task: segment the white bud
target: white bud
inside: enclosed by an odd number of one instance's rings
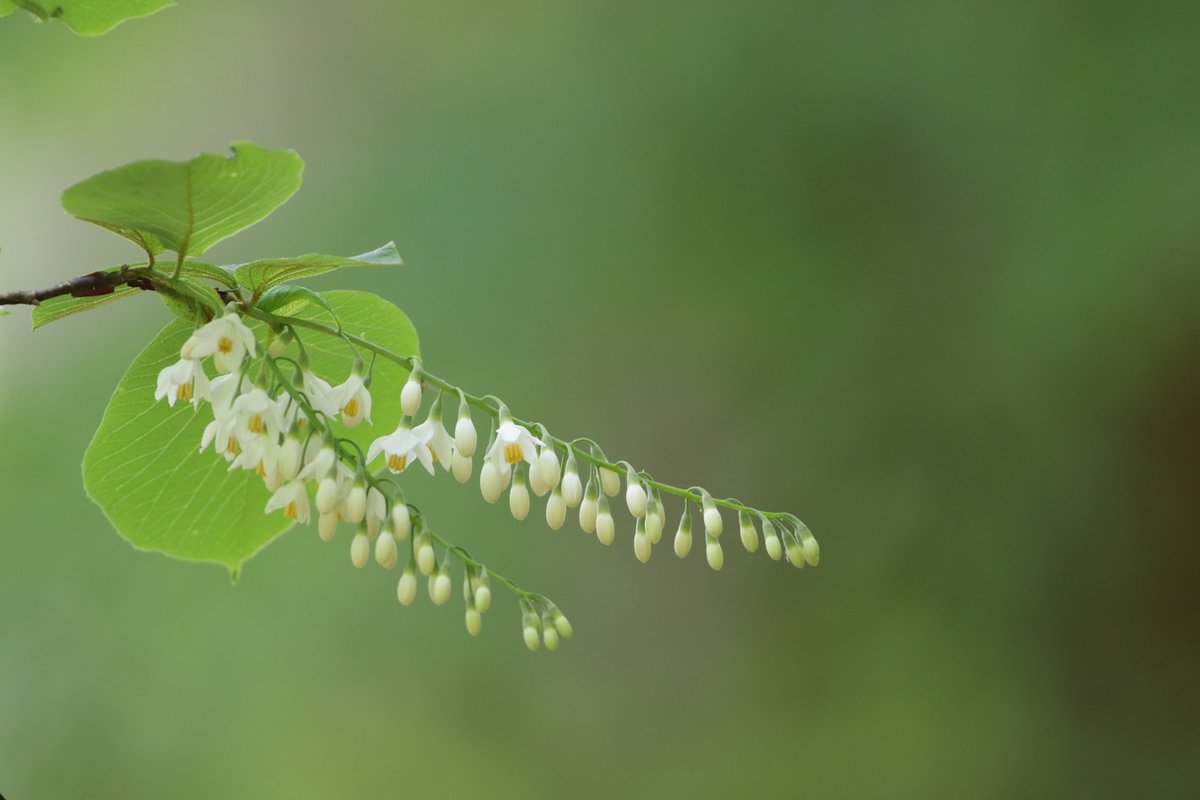
[[[479,611],[474,607],[467,607],[465,614],[465,622],[468,633],[472,636],[478,636],[481,630],[482,619]]]
[[[523,628],[523,636],[526,647],[531,651],[536,651],[540,645],[540,638],[539,633],[536,627],[530,624],[526,623]]]
[[[597,515],[597,500],[593,497],[589,495],[584,498],[580,506],[579,515],[579,523],[582,530],[586,533],[591,533],[596,529]]]
[[[358,568],[362,568],[366,566],[370,557],[371,547],[369,538],[364,531],[360,530],[353,538],[351,545],[351,560],[354,566]]]
[[[647,512],[647,496],[644,488],[635,480],[631,480],[626,491],[626,501],[630,514],[636,518],[642,518]]]
[[[549,626],[545,626],[543,632],[543,640],[547,650],[552,652],[557,650],[559,645],[559,637],[556,628]]]
[[[491,597],[490,588],[486,585],[481,584],[475,589],[474,598],[474,603],[476,608],[481,613],[486,613],[490,607]]]
[[[620,477],[617,472],[606,468],[600,468],[599,471],[602,490],[608,496],[616,496],[620,490]]]
[[[468,411],[463,405],[460,409],[460,415],[456,423],[454,437],[455,449],[465,457],[469,458],[474,455],[477,445],[477,435],[475,427]]]
[[[678,558],[682,558],[686,557],[690,551],[692,543],[692,536],[690,530],[686,531],[681,529],[677,531],[674,540],[674,551]]]
[[[462,484],[467,483],[471,478],[473,466],[473,462],[471,458],[456,450],[452,453],[451,462],[451,471],[456,480]]]
[[[752,553],[757,551],[759,544],[757,531],[749,514],[744,511],[739,511],[739,523],[740,537],[743,545],[747,552]]]
[[[338,484],[336,479],[332,477],[326,477],[319,482],[315,500],[315,504],[319,513],[324,514],[330,514],[336,511],[339,501]]]
[[[578,507],[583,498],[583,486],[578,474],[569,464],[561,485],[563,497],[565,502],[568,507],[573,508]]]
[[[422,575],[432,575],[437,566],[436,561],[436,554],[431,543],[425,541],[417,548],[417,566]]]
[[[338,517],[336,513],[329,513],[327,514],[320,514],[318,521],[318,532],[321,539],[327,542],[331,540],[335,535],[338,523]]]
[[[482,496],[485,501],[489,503],[495,503],[498,499],[502,491],[500,471],[492,461],[488,460],[484,464],[481,470],[480,477],[480,487]]]
[[[522,477],[518,475],[509,492],[509,504],[510,510],[514,518],[518,520],[522,520],[527,516],[530,506],[530,499],[529,492]]]
[[[603,545],[609,545],[615,540],[615,525],[607,504],[607,498],[602,498],[599,505],[595,521],[595,526],[597,538]]]
[[[546,521],[549,527],[554,530],[560,529],[564,524],[566,517],[566,504],[562,493],[561,488],[556,488],[551,494],[546,506]]]
[[[349,522],[356,524],[362,522],[366,514],[367,492],[365,485],[360,482],[356,482],[349,491],[343,504],[342,515]]]
[[[376,539],[375,546],[375,558],[378,563],[386,569],[392,569],[396,564],[398,560],[398,548],[394,537],[391,532],[385,531]]]
[[[793,539],[788,542],[786,550],[788,561],[794,566],[798,568],[803,568],[805,564],[802,545]]]
[[[810,566],[817,566],[819,562],[819,546],[817,540],[810,535],[803,538],[801,544],[802,553],[804,561]]]
[[[651,556],[652,547],[648,536],[645,531],[645,526],[639,519],[638,528],[635,532],[633,543],[635,555],[638,560],[643,563],[648,562]]]
[[[658,544],[662,536],[664,524],[664,517],[661,504],[656,502],[648,509],[646,517],[646,529],[647,535],[651,544]]]
[[[412,604],[415,599],[418,587],[416,572],[413,565],[410,561],[399,580],[397,588],[397,598],[401,604],[407,606]]]
[[[402,498],[393,505],[392,514],[392,523],[394,536],[399,541],[404,541],[408,539],[411,531],[411,516],[409,508],[406,502]]]
[[[529,469],[529,487],[537,497],[542,497],[548,492],[550,488],[543,480],[541,476],[540,470],[536,465]]]
[[[561,476],[561,466],[555,450],[553,446],[547,446],[542,449],[539,455],[536,469],[540,474],[542,482],[550,489],[556,488],[559,484]]]
[[[431,578],[429,584],[429,592],[430,598],[435,605],[444,605],[450,598],[452,591],[452,582],[448,572],[444,566],[435,576]]]
[[[270,342],[267,347],[267,353],[271,356],[277,358],[285,352],[289,343],[281,337],[272,337]]]
[[[704,509],[703,517],[706,533],[711,536],[716,537],[720,535],[723,529],[723,522],[720,513],[715,506],[711,506]]]
[[[301,467],[302,445],[296,435],[288,434],[285,438],[279,452],[277,469],[280,477],[285,482],[293,480],[297,477]]]
[[[553,623],[559,634],[564,638],[570,638],[573,634],[573,629],[570,622],[561,612],[556,609],[553,614]]]
[[[771,520],[763,518],[762,523],[762,531],[766,552],[771,559],[777,561],[782,557],[783,549],[774,523]]]
[[[421,406],[422,394],[421,384],[415,369],[410,375],[401,392],[400,402],[402,413],[408,416],[415,416],[418,412]]]
[[[718,539],[712,536],[708,536],[706,540],[706,555],[709,566],[714,570],[720,570],[723,566],[724,561],[722,548]]]

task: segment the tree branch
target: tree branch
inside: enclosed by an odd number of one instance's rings
[[[100,296],[113,293],[116,288],[124,285],[152,292],[155,288],[144,269],[124,265],[117,270],[104,272],[93,272],[46,289],[31,291],[15,291],[7,293],[0,293],[0,306],[9,305],[37,305],[46,300],[59,296],[86,297]]]

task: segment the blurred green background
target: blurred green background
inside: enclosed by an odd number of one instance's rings
[[[122,240],[64,217],[57,194],[79,178],[142,157],[186,158],[242,138],[299,150],[308,163],[303,190],[271,219],[211,251],[223,263],[304,252],[359,253],[394,237],[408,265],[395,273],[347,273],[312,285],[378,290],[415,319],[429,368],[568,435],[587,435],[664,479],[800,514],[824,545],[821,568],[799,572],[728,545],[725,571],[711,574],[698,551],[680,563],[664,541],[647,567],[634,561],[627,516],[609,550],[569,525],[553,534],[535,512],[522,524],[446,477],[405,476],[440,531],[561,604],[578,634],[555,655],[525,652],[512,599],[500,594],[478,641],[465,635],[460,607],[398,606],[392,574],[352,569],[345,534],[330,546],[298,528],[249,563],[237,587],[221,569],[133,551],[82,493],[79,460],[124,366],[169,316],[151,296],[28,334],[23,311],[0,327],[0,790],[11,799],[92,797],[685,796],[837,797],[1190,796],[1200,788],[1195,497],[1199,463],[1200,64],[1194,4],[578,2],[330,4],[292,0],[182,2],[94,41],[17,17],[0,21],[0,288],[37,288],[137,256]]]

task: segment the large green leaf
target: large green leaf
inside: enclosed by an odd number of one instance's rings
[[[256,475],[242,471],[228,472],[225,460],[210,450],[199,454],[198,443],[211,414],[205,404],[195,413],[190,405],[170,407],[153,399],[158,372],[178,359],[179,349],[193,328],[178,320],[168,325],[135,360],[115,391],[84,458],[84,480],[87,491],[121,535],[138,549],[153,550],[183,559],[220,563],[236,575],[242,563],[290,526],[282,515],[262,513],[269,495]],[[327,293],[329,303],[353,331],[404,355],[417,354],[418,336],[404,312],[370,293],[340,291]],[[402,367],[382,360],[376,364],[372,393],[377,401],[374,429],[364,423],[351,431],[338,431],[365,447],[373,437],[392,430],[400,417],[398,395],[408,374]],[[343,341],[312,332],[303,338],[315,372],[335,383],[346,378],[353,356]]]
[[[212,245],[263,219],[289,198],[299,188],[304,163],[293,150],[267,150],[249,141],[232,145],[233,157],[206,153],[184,162],[157,160],[138,161],[88,178],[64,191],[61,202],[68,213],[127,237],[151,254],[169,249],[181,255],[200,255]]]
[[[345,267],[401,267],[403,263],[393,241],[387,244],[367,253],[351,257],[345,257],[315,254],[308,254],[290,258],[264,259],[251,262],[234,267],[233,271],[239,283],[259,295],[274,286],[299,279],[320,275]]]
[[[107,32],[126,19],[147,16],[167,7],[175,5],[174,0],[54,0],[48,3],[41,0],[0,0],[0,18],[11,13],[19,6],[43,20],[57,19],[65,23],[77,33],[86,36],[96,36]]]

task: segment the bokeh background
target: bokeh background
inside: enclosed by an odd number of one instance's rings
[[[521,524],[448,478],[411,474],[407,484],[444,533],[563,605],[578,634],[556,654],[525,652],[514,603],[500,594],[478,641],[465,635],[460,607],[399,607],[392,574],[352,569],[346,537],[325,546],[311,529],[295,529],[249,563],[236,587],[222,569],[134,551],[82,494],[79,460],[124,366],[169,316],[149,295],[29,334],[23,312],[0,322],[0,786],[8,798],[825,796],[829,797],[1196,796],[1199,786],[1196,487],[1200,468],[1200,111],[1192,4],[1065,3],[399,2],[336,7],[307,0],[183,0],[179,6],[91,41],[17,17],[0,21],[0,287],[37,288],[137,256],[122,240],[66,218],[56,198],[73,181],[140,157],[185,158],[245,138],[300,151],[308,165],[302,191],[273,217],[211,251],[223,263],[304,252],[359,253],[394,237],[408,265],[394,273],[345,273],[311,285],[378,290],[413,316],[430,368],[569,435],[588,435],[662,478],[800,514],[823,542],[822,566],[801,572],[730,546],[722,574],[670,555],[669,534],[647,567],[634,561],[628,518],[608,550],[570,524],[553,534],[536,510]]]

